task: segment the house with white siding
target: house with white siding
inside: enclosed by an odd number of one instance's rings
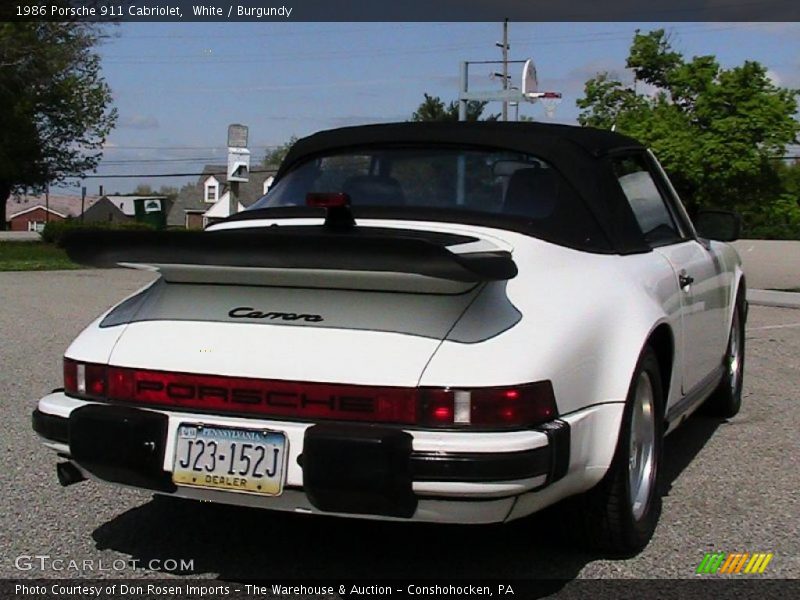
[[[223,165],[206,165],[202,174],[194,186],[186,186],[179,193],[167,216],[167,226],[172,227],[184,227],[190,229],[201,229],[213,222],[226,218],[230,212],[230,186],[227,180],[227,167]],[[274,177],[276,170],[260,170],[250,173],[248,182],[239,183],[239,201],[238,210],[242,211],[265,194]]]

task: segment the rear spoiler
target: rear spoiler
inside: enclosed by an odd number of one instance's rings
[[[79,264],[103,268],[121,266],[158,270],[169,280],[187,279],[195,282],[244,283],[257,281],[281,284],[273,280],[297,280],[299,276],[317,274],[323,277],[345,272],[349,276],[375,274],[380,280],[396,274],[471,284],[507,280],[516,277],[517,268],[508,251],[457,253],[434,241],[414,236],[377,234],[357,228],[347,232],[333,233],[317,227],[285,228],[272,227],[209,231],[73,231],[64,236],[61,243],[70,258]]]

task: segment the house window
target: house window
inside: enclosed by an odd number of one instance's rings
[[[206,202],[217,202],[217,185],[208,185],[206,188]]]

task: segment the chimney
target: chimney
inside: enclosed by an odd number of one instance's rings
[[[101,198],[104,194],[103,185],[99,185],[99,196],[101,196]]]

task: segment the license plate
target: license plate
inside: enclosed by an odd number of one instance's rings
[[[178,426],[172,479],[174,484],[266,495],[278,495],[282,492],[286,450],[286,439],[283,433],[275,431],[208,426],[190,423],[182,423]]]

